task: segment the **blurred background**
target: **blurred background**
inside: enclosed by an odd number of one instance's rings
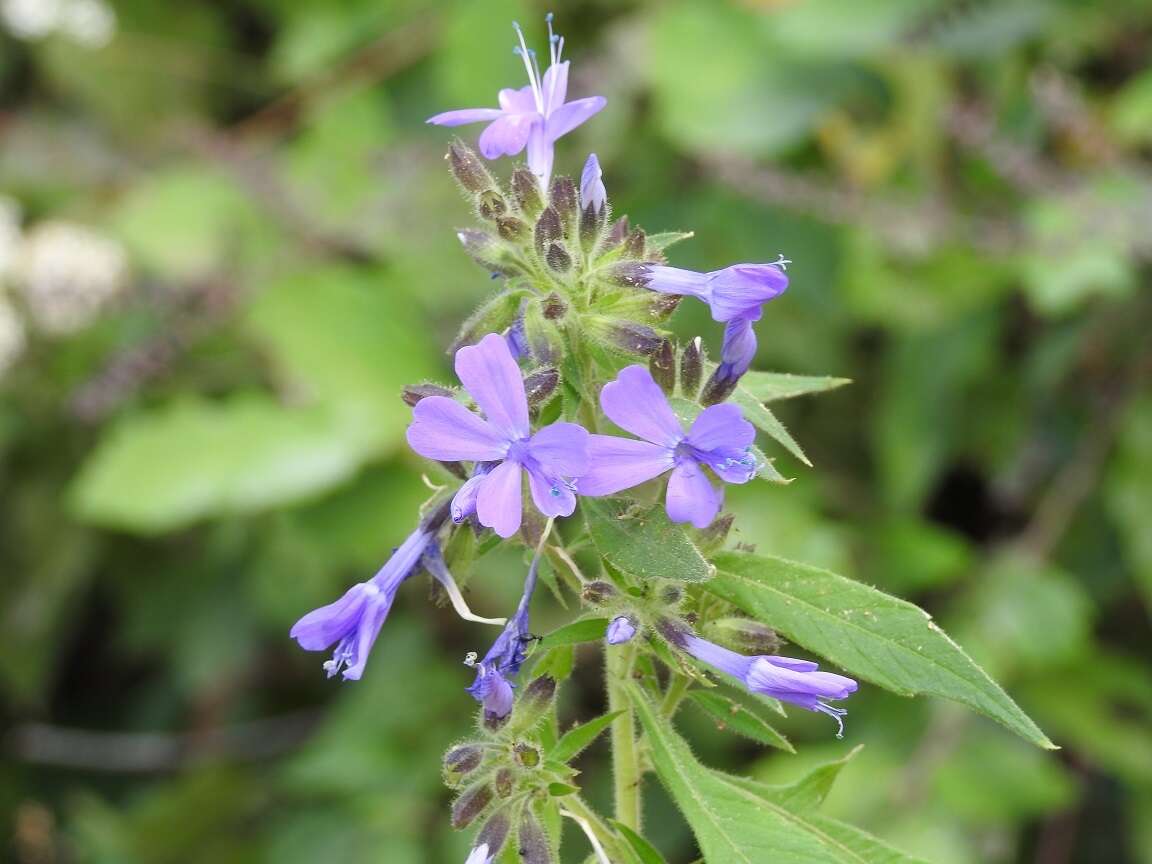
[[[435,864],[463,861],[469,843],[448,829],[438,758],[473,722],[464,652],[484,649],[492,633],[429,603],[426,579],[406,585],[361,683],[339,685],[286,637],[292,621],[369,574],[410,529],[427,490],[403,439],[402,383],[450,378],[444,346],[492,284],[459,250],[452,229],[471,221],[442,162],[448,133],[422,123],[434,111],[494,104],[497,88],[523,84],[509,21],[542,38],[545,5],[509,0],[218,0],[0,0],[0,859],[17,862],[371,862]],[[561,0],[552,7],[573,62],[573,95],[605,94],[609,107],[561,144],[557,170],[577,173],[589,149],[599,153],[614,208],[650,230],[695,229],[697,237],[671,250],[674,264],[705,269],[788,256],[792,288],[765,311],[758,369],[851,377],[852,386],[778,409],[817,467],[775,453],[792,486],[757,485],[730,495],[744,541],[768,552],[824,565],[924,605],[999,679],[1063,750],[1046,754],[958,707],[861,688],[841,743],[823,718],[800,711],[786,723],[800,756],[749,745],[686,708],[680,722],[708,763],[780,783],[864,743],[828,804],[830,811],[942,864],[1152,861],[1152,528],[1152,295],[1152,11],[1144,0],[675,0],[623,2]],[[515,600],[522,572],[515,556],[486,562],[468,582],[472,605],[497,615]],[[653,781],[648,832],[674,864],[696,857],[687,831]],[[597,650],[589,649],[565,698],[565,718],[602,711]],[[579,763],[594,801],[609,800],[603,743]],[[679,334],[720,335],[700,304],[685,304],[674,321]],[[542,631],[570,614],[543,597],[536,621]]]

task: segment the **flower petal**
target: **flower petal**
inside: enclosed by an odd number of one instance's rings
[[[755,438],[755,428],[744,418],[740,407],[730,403],[709,406],[699,414],[693,423],[687,436],[688,443],[700,450],[707,451],[723,449],[732,449],[740,451],[752,444]]]
[[[579,477],[588,470],[588,450],[589,434],[581,425],[565,422],[557,422],[543,428],[534,434],[528,444],[528,454],[548,473],[563,477]]]
[[[540,180],[542,187],[547,187],[551,173],[554,159],[554,141],[547,136],[542,122],[533,125],[527,145],[527,165],[532,174]]]
[[[574,511],[576,503],[576,496],[566,483],[560,480],[551,477],[539,471],[528,468],[530,490],[534,501],[540,512],[549,517],[564,516],[570,516]]]
[[[375,597],[371,598],[360,620],[355,636],[355,642],[342,673],[344,680],[357,680],[361,678],[375,641],[390,610],[394,595],[381,593]]]
[[[480,152],[488,159],[495,159],[503,155],[511,156],[520,153],[527,143],[529,134],[539,115],[519,113],[515,114],[504,114],[489,125],[481,134],[478,141]]]
[[[546,134],[549,140],[554,142],[564,135],[581,125],[605,107],[606,99],[600,96],[594,96],[576,100],[555,108],[547,118],[546,123]]]
[[[616,425],[650,442],[672,448],[684,438],[682,427],[671,409],[663,392],[653,379],[648,369],[639,365],[633,365],[621,370],[616,379],[605,385],[601,391],[600,400],[604,412]]]
[[[507,437],[491,424],[453,399],[441,396],[430,396],[421,400],[413,410],[414,421],[407,429],[407,440],[414,451],[427,458],[442,460],[490,461],[503,458],[508,448]]]
[[[758,658],[740,654],[697,636],[689,634],[684,636],[682,647],[695,657],[705,663],[742,681],[746,678],[751,667]]]
[[[666,499],[666,510],[669,517],[673,522],[690,522],[694,527],[702,529],[710,525],[720,509],[721,499],[698,464],[690,460],[685,460],[673,470],[669,480]]]
[[[799,671],[778,663],[774,656],[757,657],[749,669],[746,680],[749,689],[792,702],[816,711],[809,703],[817,699],[843,699],[858,689],[856,680],[832,673],[817,671]]]
[[[500,536],[506,538],[514,535],[520,526],[522,515],[521,467],[512,461],[505,461],[493,469],[482,481],[477,500],[477,515],[481,524],[491,528]]]
[[[735,318],[726,323],[721,354],[722,364],[725,368],[726,375],[738,378],[747,371],[755,357],[757,350],[757,340],[752,321],[745,318]]]
[[[756,321],[761,317],[763,304],[784,292],[788,284],[788,276],[775,264],[739,264],[708,274],[711,296],[709,301],[714,320],[724,322],[740,317]]]
[[[692,296],[705,302],[710,301],[710,289],[708,277],[704,274],[690,270],[662,265],[652,265],[646,268],[646,288],[661,293]]]
[[[519,89],[507,88],[499,90],[498,101],[504,112],[509,113],[530,114],[538,111],[531,85],[527,85]]]
[[[314,610],[301,617],[291,629],[290,635],[304,650],[315,651],[324,650],[345,637],[353,630],[363,613],[369,597],[375,591],[365,583],[358,583],[352,587],[337,601]]]
[[[503,116],[504,112],[499,109],[463,109],[443,112],[427,119],[426,123],[434,125],[451,127],[480,122],[487,122],[496,120]]]
[[[520,370],[512,356],[505,339],[496,333],[487,334],[477,345],[462,348],[456,352],[455,367],[459,379],[482,410],[489,422],[510,440],[526,439],[529,434],[528,406]]]
[[[561,63],[552,65],[544,72],[542,84],[542,91],[544,99],[544,115],[548,116],[565,104],[567,89],[569,65],[569,61],[562,61]]]
[[[669,470],[673,466],[674,456],[669,448],[648,442],[614,436],[590,435],[588,444],[589,470],[576,481],[580,495],[597,496],[607,495],[639,485]]]

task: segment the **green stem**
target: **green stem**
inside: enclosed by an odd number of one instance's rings
[[[619,646],[605,646],[609,712],[623,711],[610,726],[615,798],[615,820],[639,832],[641,828],[641,773],[635,731],[634,713],[627,688],[631,675],[636,648],[632,643]]]
[[[691,680],[688,676],[674,674],[666,690],[660,706],[660,713],[664,716],[670,718],[674,715],[680,703],[686,694],[691,684]]]

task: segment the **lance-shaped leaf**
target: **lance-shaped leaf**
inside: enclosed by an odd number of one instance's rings
[[[774,628],[792,641],[820,655],[842,669],[902,695],[930,694],[958,701],[994,719],[1039,746],[1055,749],[1049,739],[998,685],[918,607],[832,572],[782,559],[730,551],[716,556],[717,575],[706,588]]]
[[[732,402],[738,405],[742,410],[746,419],[758,428],[765,432],[783,446],[793,455],[807,466],[811,467],[811,463],[799,445],[777,417],[756,397],[739,385],[730,398]]]
[[[548,650],[561,645],[570,645],[593,641],[598,641],[604,638],[610,619],[597,617],[578,620],[563,626],[542,638],[538,650]]]
[[[616,711],[601,716],[573,728],[564,734],[558,743],[548,754],[548,759],[560,762],[568,762],[589,746],[611,723],[623,711]]]
[[[791,753],[796,752],[786,738],[746,706],[711,691],[694,690],[689,693],[690,700],[712,719],[720,729],[727,729],[759,743],[777,747]]]
[[[590,533],[599,552],[607,561],[620,570],[641,580],[655,577],[681,581],[697,582],[709,579],[713,570],[689,538],[684,528],[667,519],[663,506],[642,507],[626,499],[610,498],[596,499],[583,497],[581,504]]]
[[[628,844],[638,864],[667,864],[662,855],[643,837],[631,828],[617,821],[613,821],[612,825]]]
[[[751,396],[763,403],[784,400],[804,395],[832,390],[851,383],[851,379],[823,376],[805,376],[780,373],[749,371],[741,378],[739,386]]]
[[[686,743],[635,686],[630,687],[636,711],[645,729],[655,770],[688,821],[708,864],[762,864],[774,861],[810,864],[865,864],[892,859],[874,857],[838,827],[830,832],[825,826],[826,820],[817,821],[749,788],[736,778],[708,768],[697,761]]]

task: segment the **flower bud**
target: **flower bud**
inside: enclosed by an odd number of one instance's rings
[[[520,212],[529,218],[535,218],[543,208],[543,202],[540,195],[536,177],[526,167],[518,167],[512,173],[510,183],[514,199]]]
[[[609,624],[607,628],[605,637],[606,641],[609,645],[614,645],[626,643],[632,640],[636,634],[637,628],[633,620],[627,616],[616,616]]]
[[[514,751],[517,759],[520,764],[527,768],[534,768],[540,763],[540,751],[528,743],[520,743],[515,746]]]
[[[660,601],[664,604],[670,606],[674,606],[679,604],[683,598],[684,593],[682,587],[678,585],[672,584],[664,587],[660,594]]]
[[[529,234],[528,226],[520,219],[514,216],[505,215],[499,216],[496,220],[497,232],[502,238],[511,242],[519,242],[527,238]]]
[[[776,654],[779,650],[781,642],[774,630],[754,619],[734,616],[720,619],[710,622],[704,627],[707,638],[724,646],[745,654],[763,655]]]
[[[559,214],[553,207],[546,207],[541,213],[535,225],[534,236],[535,243],[538,253],[543,254],[553,242],[563,239],[563,230]]]
[[[618,321],[609,325],[605,334],[607,339],[618,348],[629,353],[650,356],[659,350],[664,340],[660,334],[648,326],[630,321]]]
[[[515,776],[513,772],[510,768],[505,767],[499,770],[496,774],[494,780],[495,791],[498,797],[503,798],[509,797],[513,793],[515,782]]]
[[[624,242],[622,255],[626,258],[630,258],[638,260],[643,260],[645,256],[646,238],[645,232],[640,228],[634,228],[628,235]]]
[[[621,217],[610,226],[606,242],[609,247],[616,246],[623,242],[629,234],[630,230],[628,217],[626,215]]]
[[[675,357],[671,340],[663,339],[658,347],[651,355],[649,361],[649,371],[656,382],[667,395],[672,395],[675,389],[676,379]]]
[[[479,832],[475,840],[475,848],[486,844],[488,857],[495,858],[502,849],[509,833],[511,825],[505,808],[492,815],[486,822]]]
[[[453,393],[450,389],[431,383],[423,383],[414,385],[406,385],[402,388],[401,397],[406,405],[413,407],[425,398],[432,396],[444,396],[452,399]]]
[[[640,262],[627,261],[616,264],[605,273],[611,281],[618,285],[626,287],[645,288],[647,283],[646,265]]]
[[[530,407],[536,407],[546,402],[555,391],[560,379],[559,371],[552,367],[546,367],[533,372],[524,379],[524,383],[527,400]]]
[[[540,824],[530,809],[526,808],[523,813],[518,833],[518,852],[522,864],[554,864],[550,846],[547,837]]]
[[[618,593],[616,589],[611,583],[600,580],[585,583],[582,589],[582,599],[586,602],[593,605],[600,605],[614,598]]]
[[[458,830],[466,827],[474,821],[488,806],[492,800],[492,789],[486,784],[477,784],[464,792],[454,801],[451,810],[451,821],[452,827]]]
[[[476,153],[464,144],[460,139],[456,139],[450,144],[447,156],[453,175],[463,188],[472,193],[479,193],[496,188],[496,182]]]
[[[724,364],[720,365],[706,383],[700,395],[699,402],[705,407],[717,404],[726,400],[735,390],[739,382],[739,376],[728,374],[724,371]]]
[[[550,206],[558,212],[565,230],[565,236],[570,236],[572,227],[577,223],[579,204],[576,187],[571,178],[564,176],[557,176],[552,182],[550,190]]]
[[[480,193],[477,200],[477,211],[482,219],[493,220],[507,212],[507,203],[502,195],[497,191],[493,189]]]
[[[726,541],[735,519],[734,514],[728,513],[717,517],[709,526],[699,532],[699,544],[702,548],[711,550],[719,548]]]
[[[564,300],[556,293],[552,292],[544,298],[541,305],[542,313],[545,319],[552,320],[557,320],[563,317],[567,313],[568,307]]]
[[[607,205],[607,193],[602,179],[603,173],[596,154],[589,155],[582,172],[580,194],[582,212],[605,212]]]
[[[468,255],[487,270],[504,275],[512,275],[519,272],[519,268],[505,246],[501,241],[484,231],[475,229],[462,229],[457,232],[457,236]]]
[[[566,272],[572,267],[572,258],[560,243],[553,242],[549,246],[545,258],[546,262],[551,269],[561,273]]]
[[[477,768],[481,764],[483,757],[483,751],[475,745],[467,744],[455,747],[447,752],[443,760],[443,770],[446,780],[454,784]]]
[[[649,305],[649,310],[651,314],[656,320],[661,321],[667,320],[676,310],[680,304],[683,298],[679,295],[674,295],[653,293]]]
[[[694,401],[699,391],[703,366],[701,339],[697,337],[692,340],[682,349],[680,361],[680,373],[679,378],[682,397]]]
[[[521,699],[521,707],[530,710],[542,712],[548,708],[556,695],[557,683],[555,679],[547,675],[543,675],[533,680],[525,687]]]

